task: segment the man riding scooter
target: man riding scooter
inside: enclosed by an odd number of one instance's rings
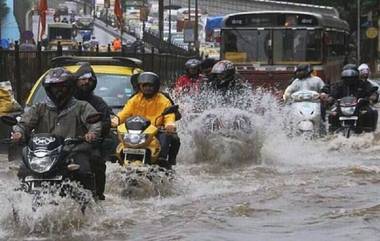
[[[201,63],[199,60],[195,59],[190,59],[185,63],[185,67],[186,73],[178,78],[176,81],[174,89],[177,94],[190,93],[190,94],[195,93],[199,93],[201,87],[202,81],[204,77],[200,74],[201,70]]]
[[[180,145],[179,138],[173,138],[176,134],[175,117],[174,113],[166,115],[164,118],[159,118],[159,122],[156,123],[156,119],[161,115],[165,108],[172,106],[172,103],[166,96],[159,92],[160,86],[160,81],[159,76],[152,72],[144,72],[139,74],[137,84],[138,82],[139,92],[129,99],[121,112],[118,113],[116,118],[112,118],[112,126],[115,127],[122,123],[124,123],[127,118],[133,116],[142,116],[148,119],[152,124],[154,123],[158,127],[163,127],[165,131],[160,131],[157,137],[161,145],[161,149],[158,160],[158,165],[171,170],[171,166],[176,164],[176,157],[178,153]]]
[[[344,97],[348,96],[352,96],[356,98],[358,103],[359,116],[357,124],[356,133],[360,133],[363,131],[372,131],[376,130],[378,117],[378,112],[371,107],[369,103],[377,103],[379,96],[377,92],[378,87],[373,86],[368,80],[364,79],[360,79],[358,69],[350,65],[344,67],[341,76],[342,80],[331,87],[329,102],[331,104]],[[328,129],[332,132],[340,128],[339,114],[336,112],[332,112],[329,117],[330,128]]]
[[[74,76],[68,71],[62,67],[50,69],[44,78],[42,83],[48,96],[46,101],[34,105],[21,116],[21,119],[15,127],[11,137],[17,143],[27,140],[33,132],[37,134],[40,133],[48,133],[65,138],[74,138],[84,136],[87,143],[83,143],[78,145],[74,152],[73,156],[75,164],[79,164],[79,169],[76,175],[76,180],[80,182],[85,188],[95,192],[94,178],[90,166],[90,153],[95,152],[90,143],[96,140],[101,135],[101,123],[90,124],[86,122],[86,118],[93,114],[98,113],[90,104],[86,102],[76,100],[73,96],[75,87]],[[19,170],[18,177],[23,178],[28,175],[29,170],[22,164]]]

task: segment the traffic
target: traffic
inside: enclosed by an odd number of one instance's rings
[[[2,206],[0,239],[73,240],[253,240],[303,240],[307,236],[313,240],[372,240],[375,234],[370,229],[376,227],[378,217],[379,147],[378,114],[380,89],[377,66],[352,51],[352,31],[348,22],[339,16],[338,11],[328,14],[315,11],[285,10],[270,0],[274,8],[214,16],[208,14],[204,6],[197,8],[171,4],[163,8],[160,1],[125,3],[118,1],[40,1],[30,9],[30,29],[12,46],[0,48],[2,59],[0,89],[0,202]],[[309,8],[324,9],[310,4]]]

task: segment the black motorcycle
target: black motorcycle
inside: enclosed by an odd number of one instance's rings
[[[81,144],[85,142],[84,137],[72,138],[65,138],[47,133],[39,133],[37,134],[32,134],[22,152],[22,160],[23,164],[20,168],[18,175],[21,180],[21,190],[34,195],[32,208],[35,210],[43,204],[41,200],[41,194],[48,192],[54,195],[57,191],[60,196],[69,196],[80,203],[84,213],[85,206],[89,201],[89,195],[71,185],[69,181],[81,180],[77,172],[81,166],[74,162],[75,149]],[[17,124],[17,120],[13,117],[6,116],[2,116],[1,119],[5,124],[12,126]],[[100,120],[101,114],[90,115],[86,120],[87,123],[95,123]],[[95,192],[95,182],[92,176],[92,180],[94,190],[89,190]],[[11,143],[12,139],[7,139],[2,141]]]
[[[359,117],[359,110],[358,105],[357,98],[356,98],[352,96],[347,96],[337,101],[337,113],[339,117],[340,126],[341,126],[340,130],[343,134],[345,137],[349,138],[350,136],[351,131],[356,131]]]
[[[336,107],[330,114],[337,116],[339,121],[339,127],[335,132],[341,132],[345,137],[350,138],[351,132],[358,133],[367,132],[371,132],[376,129],[377,117],[377,111],[376,116],[371,112],[371,108],[367,99],[360,98],[358,99],[352,96],[348,96],[341,99],[337,100]]]

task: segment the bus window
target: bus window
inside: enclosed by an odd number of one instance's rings
[[[325,33],[324,40],[325,45],[326,43],[327,49],[327,57],[329,58],[333,58],[339,56],[344,56],[346,51],[345,42],[345,34],[346,33],[342,32],[329,31]]]
[[[321,62],[321,30],[313,30],[299,29],[295,30],[291,29],[278,29],[274,30],[273,39],[273,60],[274,64],[297,64],[301,62],[313,62],[311,63]]]
[[[232,57],[231,61],[235,62],[250,62],[268,64],[270,53],[269,46],[268,46],[270,39],[270,30],[232,30],[228,29],[223,31],[224,55],[226,59],[230,56]]]

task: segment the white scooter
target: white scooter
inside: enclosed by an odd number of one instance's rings
[[[305,90],[301,90],[294,93],[290,96],[290,104],[292,116],[292,120],[291,121],[293,130],[295,130],[296,134],[304,135],[310,137],[316,137],[320,135],[321,125],[321,109],[320,96],[318,92],[314,91]]]

